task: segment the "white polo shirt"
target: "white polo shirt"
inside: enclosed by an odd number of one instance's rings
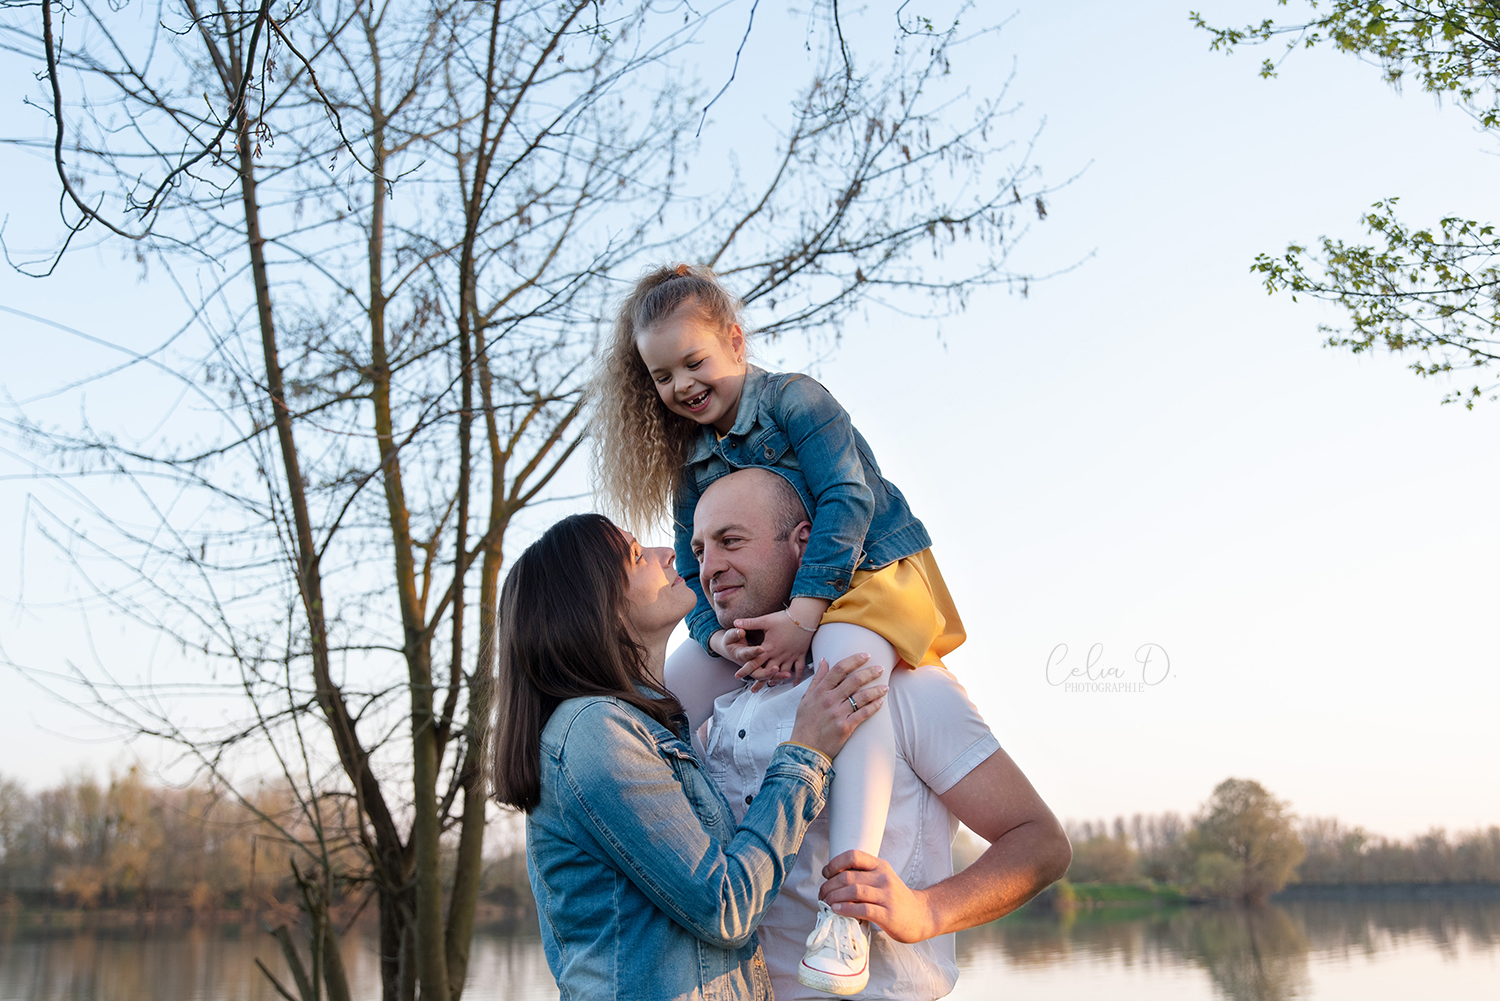
[[[951,846],[958,824],[938,798],[1001,747],[955,677],[942,667],[895,670],[884,711],[892,712],[898,753],[891,805],[880,854],[910,888],[925,888],[953,875]],[[758,788],[775,746],[789,738],[806,681],[797,686],[784,685],[751,693],[747,689],[718,698],[706,740],[706,764],[740,820]],[[826,1001],[826,995],[802,986],[795,976],[814,923],[822,870],[830,858],[827,811],[809,827],[795,866],[757,929],[778,1001]],[[929,1001],[949,995],[958,979],[952,934],[909,945],[895,942],[873,927],[869,985],[860,998]]]

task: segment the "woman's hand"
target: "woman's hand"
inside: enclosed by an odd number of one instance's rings
[[[790,740],[819,751],[831,759],[835,757],[858,725],[875,714],[882,707],[888,685],[864,687],[880,677],[882,670],[878,665],[868,665],[869,655],[861,653],[846,657],[830,668],[825,660],[819,662],[813,678],[799,704]]]

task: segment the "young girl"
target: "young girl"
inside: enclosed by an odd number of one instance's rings
[[[963,628],[929,548],[931,540],[897,488],[882,477],[869,447],[838,402],[816,381],[798,374],[772,374],[747,364],[741,304],[709,269],[684,264],[650,271],[621,305],[596,388],[594,454],[599,486],[626,521],[645,526],[671,513],[676,532],[676,568],[698,595],[688,623],[693,640],[675,651],[665,665],[665,685],[678,697],[695,728],[712,713],[713,699],[750,680],[776,680],[801,670],[810,649],[815,663],[864,652],[883,669],[882,684],[896,665],[936,665],[964,640]],[[724,474],[753,465],[780,474],[796,489],[811,520],[810,533],[786,608],[722,627],[703,590],[690,541],[694,511],[703,489]],[[830,858],[855,847],[876,855],[885,829],[896,755],[891,713],[881,711],[858,729],[838,757],[830,801]],[[814,989],[846,995],[862,990],[868,977],[866,934],[858,923],[821,905],[798,978]]]

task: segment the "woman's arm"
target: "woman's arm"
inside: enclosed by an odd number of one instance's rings
[[[585,707],[574,723],[560,763],[561,794],[566,810],[575,811],[597,848],[662,910],[700,940],[727,950],[744,945],[785,879],[807,827],[824,805],[831,762],[817,751],[790,744],[777,748],[760,791],[728,845],[721,846],[684,792],[683,785],[646,724],[619,704],[601,702]],[[720,796],[699,809],[727,811]],[[680,767],[697,770],[696,759],[682,758]]]
[[[799,705],[791,740],[775,750],[758,794],[726,846],[707,829],[715,821],[732,822],[721,794],[699,770],[698,759],[685,744],[650,727],[644,719],[617,702],[600,701],[585,706],[572,721],[559,758],[559,807],[577,818],[602,857],[628,876],[656,906],[700,940],[723,949],[745,945],[793,865],[805,831],[824,805],[833,759],[855,728],[882,708],[884,691],[851,713],[845,702],[881,673],[858,654],[831,668],[821,663]]]

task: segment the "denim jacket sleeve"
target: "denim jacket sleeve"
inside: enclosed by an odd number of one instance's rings
[[[782,428],[797,458],[808,489],[816,502],[810,537],[791,590],[792,597],[807,596],[833,601],[848,589],[852,575],[864,558],[864,545],[875,509],[874,495],[867,481],[854,426],[846,411],[820,383],[806,376],[789,377],[770,401],[776,423]]]
[[[703,942],[728,950],[745,945],[794,864],[805,830],[824,805],[831,764],[815,751],[786,743],[776,750],[750,810],[726,844],[707,831],[647,722],[616,702],[602,699],[582,709],[574,723],[587,738],[566,740],[560,760],[560,793],[568,800],[599,849],[667,915]],[[688,755],[695,770],[699,763],[691,750],[674,740],[668,752]]]
[[[700,563],[692,549],[691,538],[695,511],[701,493],[690,475],[685,474],[678,489],[674,510],[674,556],[676,572],[683,577],[696,597],[696,603],[686,620],[690,636],[714,657],[719,656],[709,648],[709,640],[720,627],[714,611],[703,590],[699,574]]]

